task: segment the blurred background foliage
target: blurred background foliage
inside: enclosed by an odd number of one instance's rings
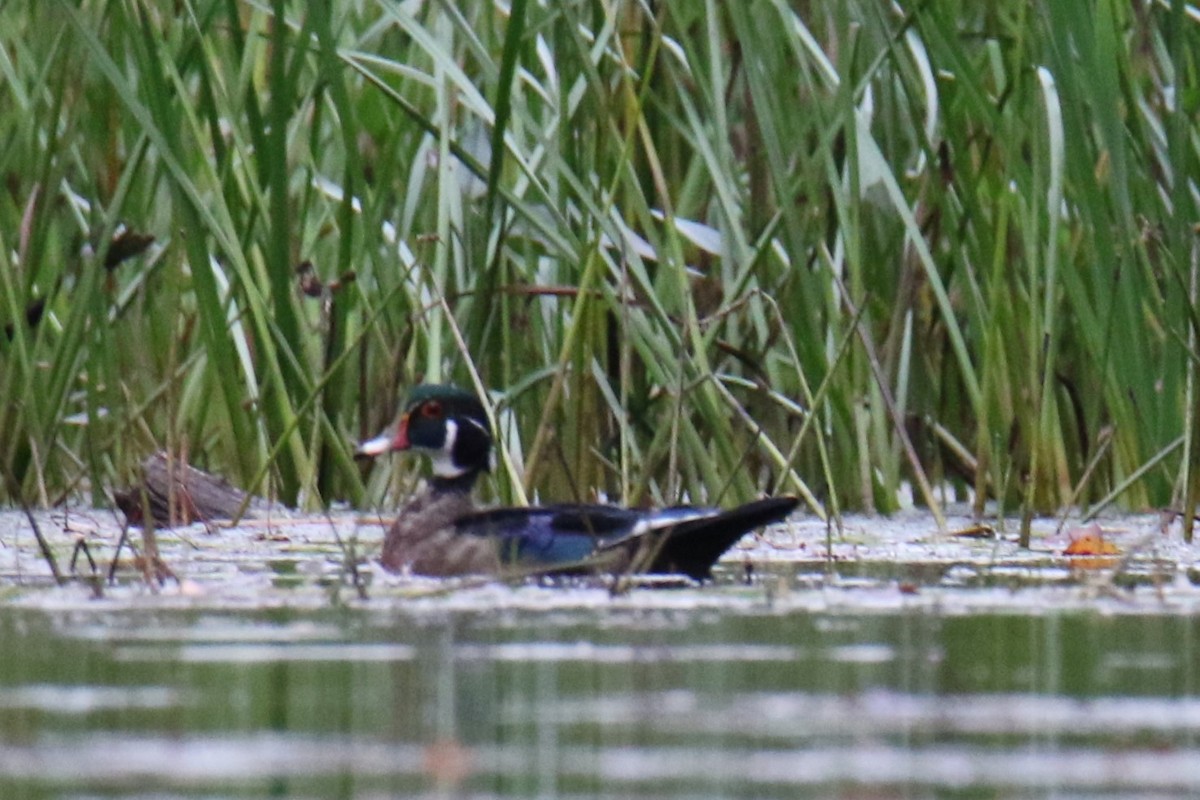
[[[1136,508],[1195,502],[1196,388],[1198,13],[1182,2],[996,2],[709,2],[348,0],[332,3],[225,0],[58,0],[0,4],[0,323],[0,500],[52,505],[80,497],[103,506],[148,452],[165,448],[246,488],[305,506],[376,503],[411,489],[412,463],[365,468],[352,460],[350,443],[386,424],[406,386],[445,380],[487,389],[504,447],[486,494],[499,501],[608,497],[629,502],[730,502],[770,490],[802,494],[816,514],[973,498],[1030,513],[1113,501]]]

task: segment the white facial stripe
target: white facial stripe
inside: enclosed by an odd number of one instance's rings
[[[458,426],[455,420],[447,419],[444,424],[445,438],[442,448],[431,452],[431,462],[434,474],[442,478],[455,478],[465,474],[466,470],[455,465],[451,455],[455,444],[458,431]]]
[[[480,431],[483,435],[485,440],[489,443],[488,458],[488,468],[493,468],[495,464],[496,451],[490,445],[492,438],[491,430],[488,424],[473,417],[463,417],[463,419],[468,422]]]
[[[472,417],[462,417],[462,419],[471,424],[484,433],[489,440],[491,436],[489,429],[486,424]]]

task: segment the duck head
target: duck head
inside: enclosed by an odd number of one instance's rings
[[[472,393],[450,385],[421,385],[412,389],[402,406],[397,419],[374,438],[363,442],[357,447],[356,456],[372,457],[396,450],[413,450],[430,455],[435,485],[444,488],[470,488],[479,473],[488,469],[492,444],[492,436],[487,415],[480,400]]]

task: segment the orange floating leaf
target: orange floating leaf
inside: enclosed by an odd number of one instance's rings
[[[1093,524],[1072,532],[1072,541],[1064,551],[1064,555],[1081,556],[1120,555],[1122,551],[1117,545],[1105,539],[1103,532],[1099,525]]]

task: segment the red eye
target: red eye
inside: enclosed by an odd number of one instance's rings
[[[421,415],[427,418],[434,419],[441,418],[443,411],[442,404],[436,400],[430,400],[421,405]]]

